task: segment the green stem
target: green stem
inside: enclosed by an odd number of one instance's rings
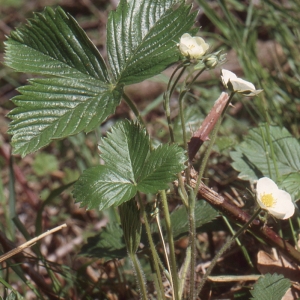
[[[175,140],[171,118],[170,99],[173,92],[179,80],[183,74],[186,68],[187,67],[183,67],[181,71],[178,75],[171,87],[171,83],[175,74],[180,67],[182,67],[181,65],[177,67],[171,76],[171,77],[168,84],[167,90],[164,95],[164,107],[167,119],[170,134],[171,142],[173,143],[176,141]]]
[[[178,82],[182,76],[185,70],[186,70],[186,66],[182,67],[182,64],[178,66],[173,73],[170,78],[168,85],[167,90],[169,94],[169,98],[170,98],[174,91]],[[180,68],[182,68],[181,72],[179,74],[172,85],[172,87],[171,88],[171,83],[175,74]]]
[[[126,93],[123,93],[123,97],[125,101],[130,108],[133,112],[137,119],[139,120],[140,124],[143,124],[145,128],[146,127],[143,119],[142,118],[138,109],[134,102],[128,97]]]
[[[169,274],[171,274],[171,269],[169,261],[168,254],[165,244],[162,231],[161,229],[161,225],[159,213],[157,213],[156,216],[156,220],[159,232],[160,239],[163,246],[164,252],[166,263],[168,270]],[[170,278],[170,284],[173,290],[173,281],[171,276]]]
[[[147,300],[147,292],[145,283],[145,279],[139,262],[137,257],[136,254],[129,254],[130,258],[132,261],[135,271],[138,284],[138,285],[140,289],[141,299],[146,300]]]
[[[294,243],[296,246],[297,251],[298,251],[300,250],[298,244],[296,235],[293,224],[291,218],[289,218],[289,223],[291,230],[292,235],[293,237]]]
[[[203,72],[206,68],[203,68],[197,73],[189,83],[185,83],[185,85],[183,89],[181,89],[179,97],[179,107],[180,115],[182,130],[183,137],[184,149],[187,150],[187,139],[185,123],[184,114],[184,109],[183,105],[185,96],[189,90],[192,85],[195,81]],[[191,75],[192,74],[190,74],[186,80],[186,82]]]
[[[196,259],[196,232],[195,211],[195,202],[196,198],[193,192],[193,188],[189,188],[191,189],[189,199],[189,208],[188,212],[189,218],[189,225],[190,229],[189,236],[189,241],[191,249],[191,256],[190,275],[190,288],[189,299],[194,300],[195,298],[195,279]]]
[[[257,216],[258,216],[261,211],[261,208],[259,208],[252,216],[249,220],[249,221],[244,224],[225,244],[216,255],[212,261],[206,272],[203,277],[198,288],[196,292],[196,295],[199,295],[201,291],[204,286],[207,279],[217,262],[218,260],[223,254],[231,245],[233,241],[243,233]]]
[[[240,248],[247,262],[250,267],[250,268],[254,269],[254,267],[253,265],[250,257],[249,254],[244,245],[242,245],[242,244],[238,238],[236,238],[236,242],[237,244]],[[222,217],[224,221],[229,229],[232,235],[236,234],[232,227],[227,218],[223,215],[222,216]]]
[[[158,282],[160,286],[161,292],[162,296],[163,294],[163,299],[165,300],[163,283],[159,267],[158,259],[159,260],[158,256],[152,237],[150,226],[148,221],[148,217],[144,207],[144,205],[140,197],[139,192],[138,194],[138,199],[141,210],[142,215],[144,220],[145,227],[148,239],[150,245],[150,249],[152,254],[152,257],[154,265],[155,272],[158,279]]]
[[[184,113],[184,97],[186,93],[186,91],[181,93],[180,92],[179,101],[179,112],[181,121],[182,133],[183,139],[184,149],[187,150],[187,138],[185,122]]]
[[[206,69],[206,67],[203,68],[195,75],[191,81],[192,82],[189,82],[186,86],[186,90],[189,90],[191,86],[196,80]]]
[[[166,194],[167,193],[163,190],[159,192],[162,201],[163,209],[165,217],[166,229],[169,247],[170,254],[171,274],[172,279],[173,283],[173,295],[175,300],[179,300],[179,296],[178,291],[179,291],[178,286],[177,266],[176,264],[175,251],[173,234],[171,224],[171,222]]]
[[[189,266],[190,268],[191,256],[191,249],[189,246],[186,251],[186,257],[182,267],[180,275],[179,290],[179,297],[181,300],[182,296],[183,290],[186,280],[186,276],[188,272]]]

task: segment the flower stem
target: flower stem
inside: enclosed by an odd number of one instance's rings
[[[145,279],[139,262],[136,254],[129,254],[130,258],[132,261],[135,271],[138,284],[138,285],[140,289],[141,299],[146,300],[147,300],[147,292],[145,283]]]
[[[190,191],[189,196],[189,207],[188,211],[189,221],[189,240],[191,251],[190,275],[190,286],[189,299],[193,300],[194,298],[195,300],[195,279],[196,259],[196,231],[195,210],[195,204],[196,198],[191,187],[189,187]]]
[[[179,296],[178,291],[179,291],[178,286],[177,265],[176,266],[175,252],[174,241],[169,211],[166,194],[167,193],[163,190],[159,192],[159,193],[161,197],[165,219],[167,235],[169,245],[170,257],[171,271],[171,275],[173,283],[173,295],[175,300],[179,300]]]
[[[173,144],[175,141],[171,118],[170,99],[173,92],[179,80],[183,74],[186,68],[187,67],[183,67],[171,87],[171,84],[172,80],[175,74],[182,66],[181,65],[177,67],[171,76],[168,85],[167,90],[164,95],[164,107],[167,119],[169,130],[171,141]]]
[[[254,265],[252,263],[251,259],[247,250],[243,244],[242,246],[242,244],[238,238],[236,238],[236,242],[237,244],[240,248],[245,258],[248,263],[248,264],[253,271],[254,269]],[[236,234],[235,233],[233,229],[226,216],[222,215],[222,217],[224,221],[229,229],[232,235]]]
[[[148,221],[148,217],[143,203],[141,199],[139,193],[138,195],[138,199],[141,210],[142,216],[144,220],[145,227],[149,243],[153,261],[154,265],[155,272],[158,279],[158,281],[160,288],[162,296],[162,299],[166,300],[165,299],[163,283],[159,267],[158,259],[159,260],[158,256],[152,237],[150,226]]]
[[[218,260],[231,245],[233,241],[243,233],[257,216],[258,216],[261,211],[261,208],[260,208],[255,211],[255,212],[249,220],[249,221],[244,224],[225,244],[216,255],[212,261],[206,272],[203,277],[199,286],[196,292],[196,295],[199,295],[201,291],[204,286],[207,279],[217,262]]]
[[[134,102],[132,101],[126,93],[123,93],[123,97],[125,101],[130,108],[133,112],[137,119],[139,120],[140,124],[143,124],[145,128],[146,127],[143,119],[142,118],[138,109]]]

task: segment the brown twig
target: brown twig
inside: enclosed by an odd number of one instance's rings
[[[4,261],[18,253],[22,252],[25,249],[32,246],[33,245],[38,241],[43,238],[61,229],[68,226],[65,224],[58,226],[26,242],[19,246],[0,256],[0,263]]]
[[[216,101],[213,107],[203,122],[200,128],[195,132],[194,133],[188,144],[188,153],[190,161],[192,161],[202,144],[209,139],[209,135],[215,126],[223,111],[226,105],[229,98],[228,94],[223,92],[220,96]]]

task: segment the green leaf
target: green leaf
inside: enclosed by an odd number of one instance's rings
[[[106,165],[116,170],[120,175],[136,184],[135,178],[139,178],[143,169],[143,164],[149,153],[149,147],[150,139],[145,130],[138,125],[128,121],[121,122],[111,128],[111,131],[107,133],[107,138],[102,138],[99,148],[101,152],[101,158],[105,161]]]
[[[5,43],[6,47],[5,64],[21,72],[36,73],[46,75],[83,79],[95,78],[103,82],[108,82],[108,74],[104,61],[99,52],[73,17],[65,13],[59,6],[55,11],[48,6],[43,13],[35,13],[34,19],[28,20],[28,25],[22,27],[12,32],[9,38]]]
[[[18,88],[22,95],[14,97],[13,101],[18,107],[12,110],[8,115],[12,120],[10,126],[9,133],[13,135],[12,144],[15,148],[13,153],[19,153],[23,155],[35,151],[48,144],[51,140],[61,138],[78,133],[82,131],[88,132],[93,129],[107,118],[110,114],[114,113],[116,106],[120,103],[121,94],[121,90],[110,90],[109,87],[104,88],[100,86],[98,81],[94,80],[87,81],[64,78],[50,78],[48,79],[38,79],[32,80],[30,85]]]
[[[191,6],[181,3],[176,7],[172,5],[178,1],[170,0],[130,0],[132,1],[121,0],[117,10],[109,15],[107,27],[107,48],[109,61],[115,81],[119,83],[130,84],[142,81],[159,73],[165,69],[171,64],[177,62],[180,58],[180,54],[176,45],[182,34],[189,32],[195,20],[197,12],[190,13]]]
[[[30,152],[35,151],[48,144],[51,140],[65,137],[82,131],[89,132],[114,112],[120,101],[122,90],[109,84],[107,69],[103,59],[98,51],[74,19],[60,8],[54,10],[46,8],[43,14],[38,13],[28,24],[12,32],[6,43],[6,64],[18,71],[42,74],[52,78],[31,80],[29,85],[19,88],[20,95],[12,99],[17,107],[7,115],[12,119],[8,133],[13,134],[12,143],[14,147],[14,153],[19,153],[23,156]]]
[[[284,190],[289,191],[293,199],[298,200],[296,199],[300,199],[300,191],[299,187],[300,177],[300,173],[290,173],[292,174],[284,175],[283,174],[283,179],[281,183],[280,181],[279,187]]]
[[[281,300],[284,295],[291,285],[290,281],[287,279],[285,279],[283,275],[279,275],[275,273],[276,274],[270,275],[272,274],[266,274],[259,279],[254,286],[254,290],[250,291],[253,297],[252,300]]]
[[[178,239],[189,232],[189,224],[187,212],[185,207],[183,205],[177,209],[170,215],[171,219],[173,234],[175,239]],[[218,216],[218,211],[216,210],[204,200],[200,200],[196,202],[195,207],[196,228],[198,228],[205,224],[210,222]]]
[[[84,171],[74,186],[73,194],[77,200],[81,202],[81,206],[87,206],[87,209],[99,208],[99,210],[103,210],[113,205],[117,206],[126,201],[134,197],[138,189],[132,183],[129,179],[123,177],[119,174],[113,170],[106,166],[101,166],[90,168]]]
[[[100,148],[102,155],[101,155],[106,164],[89,169],[84,172],[74,186],[74,195],[79,202],[83,205],[87,205],[88,209],[99,207],[100,211],[114,205],[118,205],[134,197],[137,191],[148,193],[156,193],[158,190],[167,188],[169,183],[176,178],[176,174],[183,169],[186,158],[183,150],[176,145],[167,145],[161,146],[150,152],[150,140],[144,128],[133,122],[126,121],[116,124],[102,141]]]
[[[275,163],[272,158],[270,145],[268,141],[266,129],[264,123],[257,128],[250,130],[245,140],[239,145],[235,147],[235,151],[230,153],[231,157],[234,161],[232,165],[236,170],[240,171],[239,178],[247,180],[255,180],[264,176],[272,178],[276,178],[275,165],[276,164],[280,175],[282,176],[280,186],[286,186],[288,187],[287,191],[294,195],[299,194],[298,188],[295,182],[299,177],[300,171],[300,144],[285,128],[281,128],[277,126],[270,126],[269,130],[274,151],[275,159]],[[269,166],[270,167],[271,175],[269,172]]]
[[[125,257],[127,253],[123,236],[123,231],[119,224],[109,224],[104,228],[103,228],[101,232],[92,237],[88,238],[87,243],[82,248],[80,254],[86,256],[93,257],[97,257],[105,260],[105,261],[113,259],[121,259]]]
[[[174,144],[172,145],[162,145],[152,151],[143,168],[143,173],[142,173],[137,186],[138,190],[144,193],[155,193],[159,190],[162,190],[168,188],[168,183],[172,182],[175,178],[174,174],[178,173],[183,169],[183,165],[186,160],[186,158],[183,153],[183,150]]]

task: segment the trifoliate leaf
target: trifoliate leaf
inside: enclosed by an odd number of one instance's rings
[[[87,243],[82,248],[80,254],[85,256],[101,258],[107,260],[124,258],[127,254],[126,248],[123,236],[123,231],[119,224],[109,224],[104,228],[102,229],[100,233],[92,237],[88,238]]]
[[[12,141],[14,152],[23,155],[35,151],[48,144],[51,140],[65,137],[82,131],[89,132],[114,112],[121,99],[122,89],[110,85],[106,66],[103,59],[98,51],[74,19],[60,8],[53,10],[47,7],[42,14],[38,13],[28,24],[12,32],[6,43],[6,52],[5,59],[7,65],[19,71],[51,76],[51,78],[30,80],[30,85],[19,88],[20,95],[15,97],[11,100],[18,106],[7,115],[12,119],[9,131],[13,136]]]
[[[173,6],[177,1],[171,0],[121,0],[117,10],[109,15],[107,27],[107,47],[109,63],[110,63],[115,81],[119,83],[130,84],[142,81],[159,73],[169,66],[169,65],[178,61],[180,57],[178,49],[176,45],[183,33],[189,32],[195,20],[196,12],[190,13],[191,6],[181,3],[177,7]]]
[[[299,185],[295,184],[295,179],[297,179],[300,171],[300,144],[285,128],[281,128],[277,126],[270,126],[269,130],[271,138],[271,142],[273,146],[275,159],[273,160],[270,144],[268,138],[266,127],[263,123],[257,128],[250,130],[245,140],[239,145],[235,147],[235,151],[230,153],[231,157],[234,161],[232,165],[236,170],[240,171],[239,178],[247,180],[256,180],[264,176],[272,178],[276,178],[275,164],[277,166],[278,172],[282,177],[279,183],[280,188],[284,186],[289,187],[285,190],[294,196],[299,194]]]
[[[102,157],[106,164],[86,170],[81,176],[74,186],[74,196],[83,206],[86,205],[88,209],[94,208],[105,209],[113,205],[118,205],[134,197],[137,191],[145,193],[155,193],[159,190],[167,188],[169,183],[175,179],[177,173],[184,169],[184,162],[186,158],[183,150],[176,145],[163,145],[150,152],[150,140],[145,130],[138,124],[127,121],[119,123],[113,127],[107,137],[103,139],[100,148],[102,152]]]
[[[281,300],[284,295],[291,285],[290,281],[287,279],[285,279],[283,275],[279,275],[275,273],[276,274],[270,275],[272,274],[266,274],[259,279],[254,286],[254,290],[250,291],[253,297],[251,300]]]

